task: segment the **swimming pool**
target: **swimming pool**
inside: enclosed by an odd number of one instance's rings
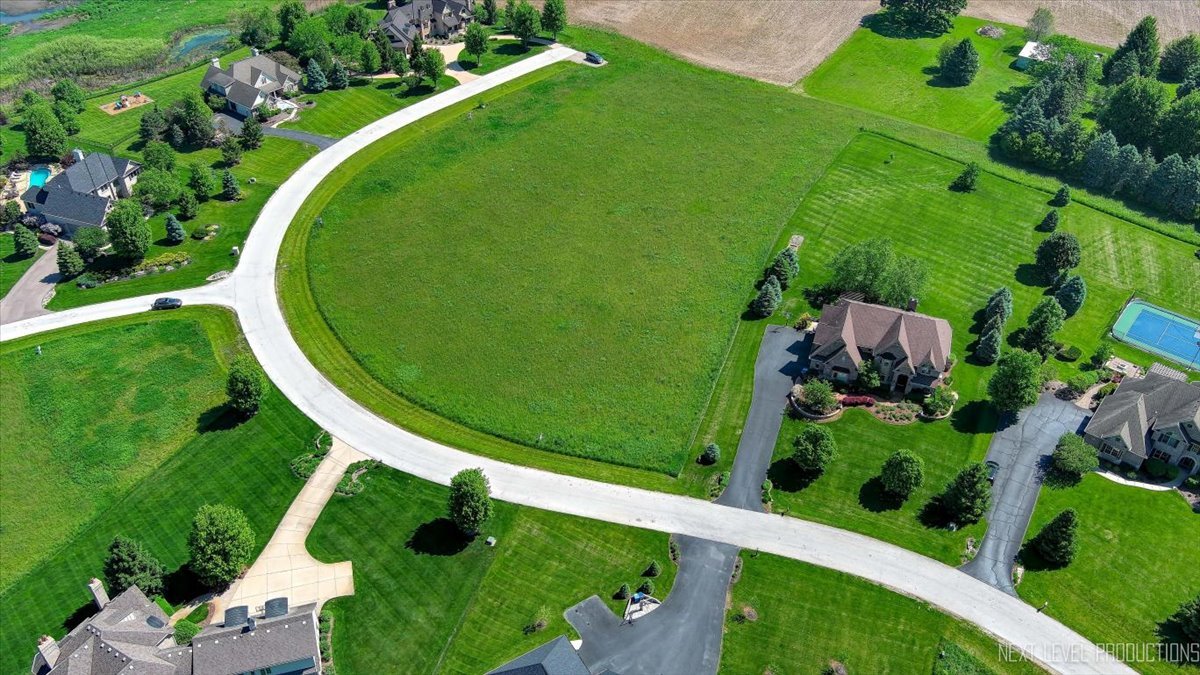
[[[31,187],[40,187],[44,185],[50,176],[50,169],[44,167],[33,170],[30,177],[30,183]]]
[[[1126,306],[1112,329],[1113,337],[1192,369],[1200,369],[1200,322],[1182,316],[1136,299]]]

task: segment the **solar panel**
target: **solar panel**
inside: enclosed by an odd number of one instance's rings
[[[225,612],[224,617],[224,626],[227,627],[237,626],[245,623],[249,615],[249,610],[248,606],[243,605],[228,608]]]
[[[288,599],[285,597],[267,599],[265,606],[265,618],[272,618],[286,615],[288,612]]]

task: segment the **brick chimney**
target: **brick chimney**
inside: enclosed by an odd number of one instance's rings
[[[220,61],[220,57],[218,56],[214,56],[211,60],[211,64],[212,66],[217,68],[221,68]]]
[[[96,578],[92,578],[88,583],[88,587],[96,604],[98,609],[102,610],[110,601],[104,585],[102,581]]]
[[[59,645],[50,635],[44,635],[39,639],[37,647],[40,654],[50,668],[54,668],[59,656]]]

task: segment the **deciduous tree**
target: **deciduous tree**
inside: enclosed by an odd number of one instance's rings
[[[1054,232],[1048,236],[1040,243],[1036,251],[1037,266],[1048,280],[1056,282],[1064,272],[1079,266],[1081,255],[1081,248],[1078,240],[1073,234],[1065,232]]]
[[[253,150],[258,148],[262,145],[264,138],[262,123],[258,121],[257,116],[251,115],[243,123],[238,139],[242,147],[246,150]]]
[[[490,494],[490,483],[481,468],[460,470],[451,480],[448,508],[451,518],[462,533],[473,536],[478,533],[483,524],[492,516],[493,506]]]
[[[1173,101],[1161,119],[1156,144],[1156,148],[1159,154],[1165,157],[1176,153],[1182,157],[1189,157],[1200,154],[1200,91]]]
[[[85,102],[86,96],[85,92],[72,79],[60,79],[54,86],[50,92],[55,101],[63,104],[67,106],[76,113],[82,113],[86,106]]]
[[[235,11],[232,20],[237,29],[239,40],[244,44],[262,50],[270,46],[280,34],[282,28],[278,17],[268,6],[264,5],[256,7],[249,7]]]
[[[1017,349],[1002,354],[997,362],[997,368],[988,383],[988,394],[995,406],[1004,412],[1015,412],[1036,403],[1042,385],[1040,369],[1042,360],[1038,354]]]
[[[912,31],[939,34],[947,32],[952,28],[953,20],[966,6],[966,0],[880,0],[880,4],[884,8],[886,17],[897,25]]]
[[[94,260],[101,250],[110,243],[108,233],[105,229],[97,227],[81,227],[75,232],[74,239],[75,248],[85,260]]]
[[[832,432],[825,426],[814,424],[804,424],[794,441],[792,459],[802,472],[813,474],[821,473],[836,456],[837,448]]]
[[[1137,77],[1128,80],[1112,90],[1105,105],[1099,110],[1097,118],[1102,127],[1112,133],[1120,143],[1131,143],[1142,149],[1150,147],[1155,139],[1161,119],[1165,113],[1172,97],[1167,85],[1147,77]]]
[[[513,12],[512,21],[512,32],[521,40],[523,45],[528,45],[531,39],[537,36],[541,29],[541,23],[540,16],[535,8],[526,0],[520,0]]]
[[[250,562],[254,549],[255,535],[249,521],[241,510],[224,504],[205,504],[199,508],[194,518],[188,541],[191,556],[189,566],[203,584],[211,588],[220,588],[233,581]]]
[[[482,55],[487,52],[487,36],[486,31],[481,24],[476,22],[469,25],[466,30],[464,44],[464,51],[471,55],[476,64],[481,63]]]
[[[176,154],[174,150],[168,143],[160,141],[150,141],[145,144],[142,152],[144,160],[143,163],[145,167],[169,172],[174,170],[176,163]]]
[[[199,203],[193,192],[189,190],[185,190],[181,192],[178,201],[178,213],[179,217],[185,220],[190,220],[194,218],[198,215],[199,207]]]
[[[557,40],[557,35],[566,27],[567,19],[567,9],[564,0],[545,0],[542,13],[540,18],[541,26],[544,30],[551,32],[555,40]]]
[[[190,176],[188,184],[199,201],[203,202],[208,200],[218,187],[218,181],[215,172],[209,167],[198,162],[193,162],[189,165],[190,171]]]
[[[280,32],[279,37],[281,42],[288,43],[291,37],[293,31],[298,24],[308,18],[308,13],[302,0],[284,0],[278,10],[278,19],[280,27]]]
[[[1099,467],[1099,461],[1096,450],[1085,442],[1081,436],[1069,432],[1061,436],[1052,455],[1052,470],[1061,477],[1077,480],[1085,474],[1095,470]]]
[[[268,383],[266,376],[253,358],[249,354],[243,353],[235,357],[227,377],[226,391],[230,408],[246,417],[256,414],[267,391]]]
[[[1054,17],[1051,11],[1044,7],[1038,7],[1033,14],[1027,23],[1024,31],[1025,39],[1029,41],[1042,42],[1054,34]]]
[[[139,201],[132,199],[124,199],[118,201],[108,214],[105,222],[111,239],[113,253],[127,260],[138,260],[143,258],[150,245],[151,234],[150,229],[143,216],[142,207]]]
[[[880,476],[880,480],[886,492],[894,497],[902,500],[906,499],[922,485],[924,478],[923,461],[909,450],[901,449],[890,455],[883,465]]]

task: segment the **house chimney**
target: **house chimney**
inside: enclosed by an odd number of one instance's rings
[[[220,57],[218,56],[214,56],[211,60],[211,65],[214,67],[219,68],[221,67],[220,62]]]
[[[907,307],[907,311],[911,312],[915,312],[917,308],[918,304],[918,299],[914,297],[910,297]]]
[[[76,148],[72,150],[72,155],[77,163],[83,160],[85,156],[84,152],[80,148]]]
[[[103,609],[110,601],[103,582],[96,578],[92,578],[88,583],[88,587],[96,604],[99,609]]]
[[[246,619],[246,627],[245,632],[254,632],[256,629],[256,617],[251,616]]]
[[[44,635],[39,639],[37,647],[40,654],[51,669],[55,666],[59,656],[59,645],[50,635]]]
[[[394,0],[387,0],[386,7],[386,9],[390,10],[395,8],[396,6],[396,1]]]
[[[258,48],[252,47],[250,51],[251,51],[252,56],[257,56],[261,53],[260,52]]]

